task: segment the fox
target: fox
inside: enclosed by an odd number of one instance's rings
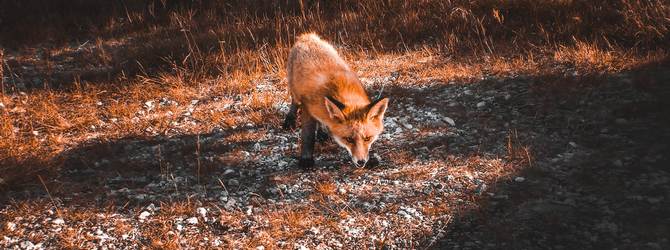
[[[311,169],[315,164],[313,155],[317,130],[322,130],[340,146],[347,151],[355,167],[365,167],[366,163],[377,164],[379,159],[370,156],[370,148],[384,129],[383,119],[389,103],[389,97],[378,97],[373,101],[368,95],[361,81],[333,46],[315,33],[306,33],[297,37],[296,41],[288,53],[287,72],[288,90],[291,101],[290,106],[283,125],[283,129],[295,129],[299,109],[301,122],[299,167],[305,169]]]

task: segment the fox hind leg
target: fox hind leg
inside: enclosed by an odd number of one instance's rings
[[[283,124],[283,129],[286,130],[291,130],[295,128],[296,126],[296,121],[297,115],[298,105],[293,102],[291,102],[288,114],[287,114]]]

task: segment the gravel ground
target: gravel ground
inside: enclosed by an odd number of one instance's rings
[[[386,94],[392,98],[385,124],[387,130],[373,147],[382,160],[379,166],[369,169],[353,169],[342,151],[331,140],[318,145],[317,170],[305,172],[295,167],[299,131],[282,131],[277,124],[248,124],[236,127],[221,127],[204,134],[175,133],[109,141],[92,140],[60,154],[64,162],[60,174],[49,180],[49,193],[42,185],[6,192],[0,212],[0,247],[11,249],[71,248],[106,249],[187,247],[192,248],[257,248],[329,249],[350,248],[542,249],[670,249],[670,196],[668,88],[662,84],[670,81],[670,70],[657,68],[593,77],[597,83],[584,86],[567,84],[591,78],[566,69],[562,76],[489,76],[469,84],[412,78],[408,72],[399,72],[400,79],[365,79],[371,89],[385,83]],[[174,115],[174,128],[199,122],[190,115],[193,109],[244,109],[244,96],[234,103],[215,98],[180,104],[166,98],[143,103],[145,112],[138,113],[137,120],[159,115],[154,108],[159,105],[182,105],[187,112]],[[261,90],[286,94],[270,83],[260,85]],[[640,87],[639,81],[658,81],[651,89]],[[282,117],[287,105],[276,104],[277,115]],[[565,86],[546,87],[552,83],[566,82]],[[653,78],[639,78],[652,73]]]

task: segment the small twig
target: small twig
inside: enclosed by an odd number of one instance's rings
[[[200,134],[198,133],[196,137],[196,154],[197,172],[197,180],[199,186],[200,184],[201,167],[200,154]]]
[[[221,180],[220,178],[217,178],[219,182],[226,192],[227,193],[229,193],[225,185]]]
[[[5,95],[4,80],[4,76],[3,72],[4,52],[1,48],[0,50],[0,86],[1,92],[4,96]]]
[[[56,203],[50,193],[50,192],[47,187],[41,176],[42,175],[38,175],[38,177],[48,195],[50,200],[51,201],[53,206],[56,208],[56,213],[57,211],[58,216],[62,218],[62,215]]]

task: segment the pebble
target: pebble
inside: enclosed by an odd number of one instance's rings
[[[235,170],[231,169],[226,169],[223,174],[224,176],[231,175],[235,173]]]
[[[514,179],[515,182],[524,182],[525,180],[525,178],[520,176],[516,177]]]
[[[486,102],[484,101],[482,101],[476,104],[477,109],[478,108],[482,108],[486,106]]]
[[[412,129],[413,127],[411,124],[407,123],[405,123],[401,124],[407,129]]]
[[[198,219],[196,217],[192,217],[188,219],[187,218],[186,222],[192,225],[198,224]]]
[[[198,207],[196,210],[198,214],[202,216],[204,218],[206,218],[207,212],[207,210],[206,209],[202,207]]]
[[[456,126],[455,122],[452,118],[448,117],[446,117],[446,116],[442,118],[442,120],[452,126]]]
[[[346,189],[342,188],[339,188],[338,191],[340,194],[346,194],[347,193]]]
[[[6,225],[6,229],[9,231],[14,231],[16,228],[16,224],[12,222],[7,222]]]
[[[65,221],[61,218],[56,218],[58,219],[54,219],[52,222],[53,224],[60,225],[65,223]]]
[[[622,125],[627,123],[627,120],[623,118],[617,118],[615,121],[616,124]]]
[[[32,241],[25,241],[21,242],[20,245],[21,249],[34,249],[35,247],[34,243],[30,242]]]
[[[151,213],[147,211],[143,211],[138,217],[140,220],[144,220],[150,216],[151,214]]]

